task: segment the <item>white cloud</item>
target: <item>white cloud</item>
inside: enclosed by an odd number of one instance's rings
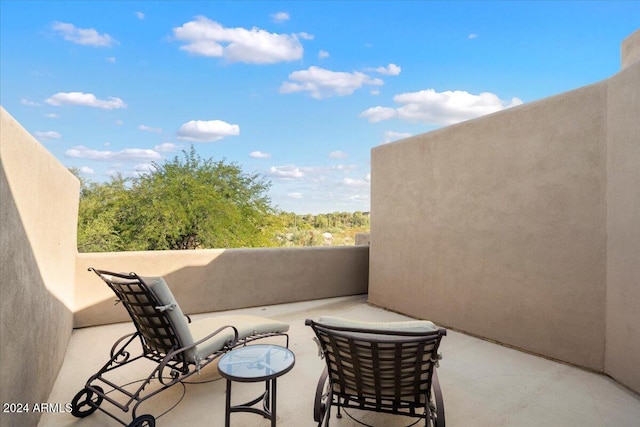
[[[235,124],[230,124],[226,122],[219,120],[201,121],[203,120],[192,120],[182,125],[177,132],[179,138],[177,139],[195,142],[213,142],[221,139],[227,136],[235,136],[239,135],[240,131],[239,125]]]
[[[294,165],[287,165],[283,166],[271,166],[267,172],[267,175],[275,178],[288,180],[295,179],[299,179],[304,177],[305,173],[299,168]]]
[[[91,168],[86,166],[84,166],[80,168],[80,171],[81,173],[90,175],[95,173],[94,169]]]
[[[510,101],[500,100],[497,95],[489,92],[483,92],[478,95],[474,95],[465,91],[451,91],[437,92],[433,89],[422,90],[422,91],[399,94],[394,97],[394,101],[402,106],[395,108],[378,106],[370,108],[360,113],[359,117],[367,119],[371,122],[378,122],[396,117],[413,123],[424,123],[438,125],[449,125],[491,113],[522,104],[521,100],[515,97]]]
[[[342,165],[298,166],[293,164],[285,166],[275,166],[265,172],[273,181],[273,192],[278,200],[279,207],[285,210],[301,213],[308,212],[320,212],[369,210],[370,172],[352,173],[363,165]]]
[[[160,152],[172,152],[176,151],[181,147],[173,143],[167,142],[161,144],[154,147],[154,150]]]
[[[149,149],[129,148],[118,151],[96,150],[83,146],[75,146],[65,152],[65,155],[69,157],[103,161],[146,161],[148,162],[161,160],[162,156],[157,151]]]
[[[106,60],[107,62],[112,63],[116,63],[116,57],[112,56],[111,57],[107,57]]]
[[[115,97],[111,97],[107,100],[98,99],[94,94],[78,92],[67,92],[69,93],[60,92],[48,98],[44,102],[50,105],[56,106],[69,105],[87,106],[97,108],[105,109],[109,110],[113,109],[126,108],[127,106],[122,99]]]
[[[391,63],[386,67],[379,67],[373,70],[379,73],[385,75],[396,76],[400,74],[401,72],[401,67],[400,67],[395,64]]]
[[[318,58],[322,59],[327,58],[330,56],[329,52],[328,52],[324,50],[320,50],[318,54]]]
[[[76,28],[73,24],[61,22],[54,22],[51,27],[60,34],[66,40],[77,44],[98,47],[109,47],[118,42],[107,33],[101,35],[93,28],[88,29]]]
[[[278,23],[284,22],[289,20],[290,18],[289,14],[286,12],[278,12],[271,15],[272,21]]]
[[[61,134],[55,131],[34,131],[34,136],[39,139],[60,139],[62,138]]]
[[[365,118],[369,120],[369,122],[373,123],[393,118],[398,114],[394,108],[378,106],[376,107],[372,107],[366,110],[359,114],[359,118]]]
[[[298,32],[300,33],[296,33],[294,36],[298,37],[302,39],[309,40],[313,40],[314,38],[315,37],[311,34],[304,32]]]
[[[479,36],[476,34],[472,33],[468,35],[468,39],[475,39]]]
[[[34,107],[38,107],[42,105],[41,104],[34,101],[31,101],[24,98],[23,97],[20,101],[21,106],[22,105]]]
[[[348,154],[342,151],[338,150],[336,151],[332,151],[329,155],[330,158],[337,159],[342,159],[348,157]]]
[[[381,91],[378,89],[372,89],[370,92],[371,95],[375,96],[380,95]]]
[[[137,18],[141,20],[145,19],[145,14],[142,12],[138,11],[134,13]]]
[[[58,114],[52,113],[47,113],[49,114],[45,114],[46,119],[47,118],[54,119],[58,119],[60,116]]]
[[[139,125],[138,128],[138,130],[154,133],[162,133],[162,128],[156,128],[144,125]]]
[[[250,29],[240,28],[225,28],[220,24],[200,15],[193,20],[173,29],[175,38],[186,43],[179,48],[195,55],[214,57],[223,57],[231,62],[237,62],[265,64],[297,60],[302,58],[304,49],[298,39],[313,37],[305,33],[293,34],[292,35],[271,33],[255,27]]]
[[[370,196],[367,194],[362,194],[358,195],[354,195],[349,198],[349,200],[353,202],[364,203],[369,203],[370,199]]]
[[[258,151],[252,151],[249,155],[250,157],[255,158],[263,159],[267,159],[271,158],[271,154],[269,153]]]
[[[118,126],[120,126],[124,124],[124,121],[119,119],[117,121],[116,119],[114,123]]]
[[[369,185],[369,181],[362,179],[344,178],[342,181],[343,184],[350,187],[361,187]]]
[[[342,164],[335,166],[335,169],[341,171],[347,172],[348,173],[354,170],[358,169],[358,165],[353,164],[349,165],[345,165]]]
[[[405,132],[386,131],[384,135],[384,143],[388,143],[394,141],[410,137],[413,134],[406,132]]]
[[[373,78],[361,72],[338,72],[332,71],[315,66],[311,66],[306,70],[301,70],[293,72],[288,76],[289,81],[283,83],[280,88],[280,93],[310,92],[312,97],[318,99],[330,97],[334,95],[341,96],[351,95],[356,90],[365,85],[369,85],[380,86],[384,84],[381,79]]]

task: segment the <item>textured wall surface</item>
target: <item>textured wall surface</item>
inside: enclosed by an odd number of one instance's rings
[[[640,57],[637,62],[630,66],[610,80],[608,94],[608,182],[607,241],[608,245],[607,262],[607,299],[606,372],[640,393],[640,173]],[[638,49],[640,52],[640,37],[638,37]]]
[[[63,360],[72,328],[73,283],[75,274],[76,238],[79,182],[4,110],[0,109],[0,338],[3,344],[0,348],[0,403],[25,403],[46,402]],[[37,425],[38,413],[22,414],[2,413],[2,425]]]
[[[122,307],[113,305],[114,295],[94,273],[87,272],[88,266],[113,271],[135,272],[141,275],[164,276],[185,313],[197,313],[325,298],[366,293],[368,282],[368,246],[351,246],[344,247],[243,249],[112,253],[94,254],[79,254],[77,265],[75,326],[84,326],[128,320],[128,315]]]
[[[625,40],[621,48],[623,71],[605,81],[522,106],[372,149],[372,211],[369,300],[373,303],[537,353],[607,373],[636,391],[640,391],[640,270],[640,65],[640,30]]]
[[[575,91],[374,149],[372,155],[372,209],[370,281],[369,300],[374,303],[528,350],[596,369],[602,369],[604,360],[606,249],[606,178],[605,123],[606,85],[598,84]]]

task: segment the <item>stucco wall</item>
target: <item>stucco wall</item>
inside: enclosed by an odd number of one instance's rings
[[[617,75],[610,79],[608,93],[608,117],[607,162],[608,176],[607,195],[608,199],[607,232],[608,242],[607,261],[607,296],[606,301],[607,315],[606,356],[605,371],[619,381],[640,392],[640,172],[640,55],[636,62]],[[640,31],[636,39],[638,43],[637,49],[640,53]]]
[[[622,72],[601,83],[377,148],[372,150],[372,211],[369,296],[370,302],[548,356],[604,372],[640,393],[640,232],[640,30],[622,42]]]
[[[0,403],[25,403],[46,402],[64,357],[72,328],[73,283],[75,274],[77,214],[79,183],[54,157],[22,128],[5,110],[0,107],[0,338]],[[18,414],[2,413],[2,425],[36,425],[38,413]]]
[[[633,64],[640,61],[640,29],[626,38],[621,45],[621,69],[623,70]]]
[[[606,156],[605,145],[606,117],[602,106],[606,104],[606,84],[596,85],[372,149],[372,209],[369,300],[376,304],[534,352],[600,370],[604,362],[606,245]]]
[[[94,273],[87,272],[87,267],[126,272],[134,271],[141,275],[164,276],[185,313],[196,313],[307,300],[366,293],[368,282],[368,246],[353,246],[349,247],[281,248],[174,251],[79,254],[76,272],[76,304],[75,325],[79,327],[128,320],[127,313],[122,307],[113,305],[114,295]]]

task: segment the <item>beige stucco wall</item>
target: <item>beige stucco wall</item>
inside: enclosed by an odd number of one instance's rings
[[[369,300],[376,304],[528,350],[595,369],[602,369],[604,361],[606,242],[605,217],[606,213],[605,122],[606,84],[597,84],[575,91],[398,142],[374,148],[372,152],[372,208]]]
[[[640,61],[640,29],[629,36],[622,42],[621,47],[621,69],[623,70],[627,68],[627,67]]]
[[[64,357],[72,328],[73,283],[75,274],[76,237],[79,182],[43,147],[14,120],[5,110],[0,107],[0,338],[0,402],[46,402]],[[2,413],[2,425],[36,425],[38,414],[18,414]]]
[[[640,243],[640,59],[640,30],[625,40],[621,48],[623,71],[608,80],[570,92],[394,143],[372,149],[372,209],[369,300],[376,304],[554,358],[604,372],[640,393]]]
[[[607,296],[606,300],[607,314],[606,355],[605,371],[621,382],[640,392],[640,122],[640,56],[636,62],[614,77],[609,82],[607,107],[608,111],[607,166],[608,174],[607,197]],[[640,53],[640,37],[637,37],[637,48]]]
[[[155,275],[164,276],[185,313],[196,313],[307,300],[366,293],[368,282],[368,246],[352,246],[347,247],[281,248],[174,251],[79,254],[77,263],[75,325],[79,327],[128,320],[127,313],[122,307],[113,305],[114,295],[94,273],[87,272],[88,267],[117,271],[135,272],[141,275]]]

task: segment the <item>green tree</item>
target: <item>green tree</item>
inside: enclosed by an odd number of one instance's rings
[[[126,185],[126,180],[120,177],[115,177],[110,182],[103,184],[81,182],[82,186],[81,190],[78,219],[78,251],[83,252],[119,251],[126,250],[126,241],[122,238],[120,226],[128,200]]]
[[[149,250],[272,246],[274,244],[273,229],[275,212],[267,195],[270,183],[257,174],[245,174],[237,164],[201,158],[192,146],[190,151],[162,164],[154,164],[151,172],[127,180],[117,178],[106,184],[96,184],[84,185],[81,195],[79,227],[79,251]]]

